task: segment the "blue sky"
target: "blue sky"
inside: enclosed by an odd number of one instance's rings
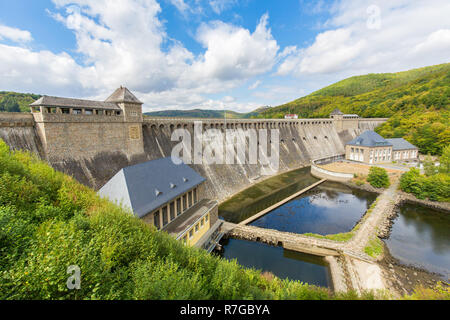
[[[229,109],[244,112],[266,105],[277,105],[307,94],[346,77],[374,72],[394,72],[450,61],[450,2],[445,0],[423,1],[376,1],[340,0],[336,1],[274,0],[46,0],[35,1],[23,0],[8,1],[0,0],[0,89],[13,91],[96,99],[104,99],[119,85],[126,85],[143,101],[145,110],[182,109]]]

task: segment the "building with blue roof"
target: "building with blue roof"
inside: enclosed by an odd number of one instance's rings
[[[402,138],[389,139],[385,139],[380,135],[374,131],[369,130],[364,132],[360,135],[347,143],[345,147],[346,154],[345,155],[346,159],[370,164],[391,162],[392,161],[416,161],[418,158],[418,148]]]
[[[207,180],[190,167],[179,160],[167,157],[123,168],[104,185],[99,191],[100,195],[129,209],[137,216],[158,229],[167,232],[187,245],[192,246],[203,247],[209,251],[214,248],[220,234],[219,230],[221,223],[218,218],[218,209],[217,202],[204,198],[204,182]]]

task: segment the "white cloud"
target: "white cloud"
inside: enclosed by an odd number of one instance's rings
[[[272,37],[270,29],[267,27],[268,15],[264,15],[253,33],[246,29],[234,26],[218,21],[207,24],[203,24],[199,29],[197,39],[207,50],[193,66],[192,71],[200,77],[210,79],[210,78],[219,79],[223,81],[244,79],[267,72],[271,70],[276,61],[277,52],[279,48],[276,41]]]
[[[285,58],[278,68],[276,75],[284,75],[293,74],[299,76],[311,74],[339,74],[341,78],[349,75],[362,74],[370,72],[391,72],[429,65],[447,62],[449,57],[448,34],[450,27],[450,3],[445,0],[436,0],[432,2],[418,0],[414,1],[399,0],[390,2],[385,1],[378,5],[374,5],[361,0],[350,0],[346,1],[336,1],[330,10],[331,18],[324,24],[328,30],[318,34],[313,44],[305,48],[295,50]]]
[[[237,1],[235,0],[210,0],[209,3],[212,9],[216,14],[220,14],[224,11],[229,9],[237,3]]]
[[[28,42],[32,40],[32,37],[30,32],[10,27],[4,25],[0,25],[0,40],[5,39],[5,38],[11,40],[15,42]]]
[[[432,33],[422,42],[415,46],[416,47],[412,50],[414,54],[434,54],[438,52],[442,52],[450,54],[450,29],[442,29]]]
[[[252,85],[250,85],[248,89],[251,90],[253,90],[260,86],[260,84],[263,82],[260,80],[255,81]]]
[[[88,97],[105,97],[119,85],[126,85],[145,101],[145,108],[154,107],[163,108],[167,106],[186,108],[195,106],[221,104],[225,101],[212,101],[207,98],[208,94],[226,92],[245,82],[251,77],[264,73],[271,69],[276,61],[278,46],[268,27],[268,16],[264,14],[253,33],[244,28],[218,21],[200,25],[196,35],[197,39],[204,48],[204,52],[196,55],[189,51],[179,42],[168,36],[159,17],[161,9],[156,0],[125,0],[119,1],[97,0],[53,0],[58,11],[50,14],[76,35],[77,52],[83,61],[79,64],[67,53],[54,54],[48,51],[35,51],[31,49],[5,45],[0,53],[0,85],[5,89],[18,89],[48,94]],[[180,9],[186,9],[184,1],[174,1]],[[21,37],[25,39],[25,31]]]
[[[185,0],[170,0],[170,4],[171,3],[182,13],[187,12],[185,11],[189,9],[189,6],[183,1]]]
[[[53,0],[57,8],[51,15],[75,34],[77,57],[65,52],[39,51],[31,47],[32,36],[30,32],[0,25],[0,87],[4,90],[14,90],[66,96],[105,98],[119,85],[127,85],[145,104],[145,109],[230,108],[241,111],[249,111],[262,105],[283,103],[350,75],[396,71],[448,61],[450,49],[450,3],[446,0],[436,0],[432,2],[399,0],[393,3],[384,1],[380,7],[380,30],[368,28],[368,3],[358,0],[336,1],[330,9],[331,18],[321,25],[326,26],[306,48],[295,44],[280,48],[270,29],[267,14],[262,16],[254,30],[220,21],[204,22],[195,33],[195,39],[203,48],[200,53],[192,53],[181,43],[168,35],[161,19],[161,8],[156,0]],[[169,0],[182,12],[192,12],[200,7],[201,0]],[[231,100],[233,90],[239,86],[248,86],[249,94],[244,103],[241,99]],[[209,3],[219,13],[233,5],[235,1],[215,1]],[[289,83],[291,77],[276,78],[281,75],[286,76],[295,75],[299,77]],[[323,2],[313,10],[326,10]],[[209,98],[223,94],[224,98]],[[275,77],[263,78],[271,76],[275,67]],[[10,39],[17,44],[9,44]],[[250,78],[255,82],[249,85]]]

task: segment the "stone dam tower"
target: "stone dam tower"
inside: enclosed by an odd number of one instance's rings
[[[126,88],[120,87],[109,97],[104,101],[96,101],[64,98],[44,96],[30,105],[37,132],[42,142],[48,160],[52,162],[61,159],[81,157],[81,158],[92,157],[103,152],[121,152],[131,157],[144,153],[142,134],[142,125],[143,121],[142,110],[142,103]]]
[[[266,130],[269,137],[272,130],[279,130],[279,170],[269,170],[257,164],[237,163],[232,165],[222,164],[196,164],[190,165],[197,173],[206,178],[205,187],[205,196],[211,199],[222,200],[253,184],[263,177],[310,165],[311,160],[345,154],[345,144],[367,130],[372,130],[387,120],[380,118],[365,119],[355,115],[346,115],[336,109],[329,118],[311,119],[210,119],[158,118],[144,117],[142,111],[142,102],[125,87],[120,87],[104,101],[100,101],[44,96],[30,105],[31,113],[0,113],[0,137],[13,149],[27,150],[35,153],[56,169],[72,176],[82,183],[98,190],[121,169],[128,166],[151,160],[170,157],[173,148],[180,141],[172,141],[171,137],[174,130],[182,128],[188,130],[192,138],[191,145],[194,145],[194,121],[201,121],[203,130],[215,129],[225,133],[226,129],[237,130],[237,142],[249,151],[248,130]],[[224,141],[224,149],[237,147]]]

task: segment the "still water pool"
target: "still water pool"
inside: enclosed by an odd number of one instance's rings
[[[292,280],[298,280],[307,283],[325,287],[332,287],[332,282],[330,276],[329,267],[326,261],[321,257],[301,253],[283,249],[282,247],[276,247],[257,242],[233,239],[227,239],[222,242],[224,249],[222,256],[227,259],[237,259],[238,263],[246,267],[258,269],[270,272],[282,279],[288,278]]]
[[[399,260],[402,263],[409,265],[414,265],[425,269],[429,271],[441,274],[444,280],[448,280],[450,276],[450,215],[417,205],[405,204],[399,209],[399,215],[394,222],[390,236],[385,242],[392,256]]]
[[[352,229],[365,213],[377,196],[376,194],[364,191],[349,188],[341,184],[337,183],[325,182],[308,192],[296,198],[256,220],[249,225],[265,228],[273,229],[281,231],[297,233],[313,233],[324,235],[348,232]]]

